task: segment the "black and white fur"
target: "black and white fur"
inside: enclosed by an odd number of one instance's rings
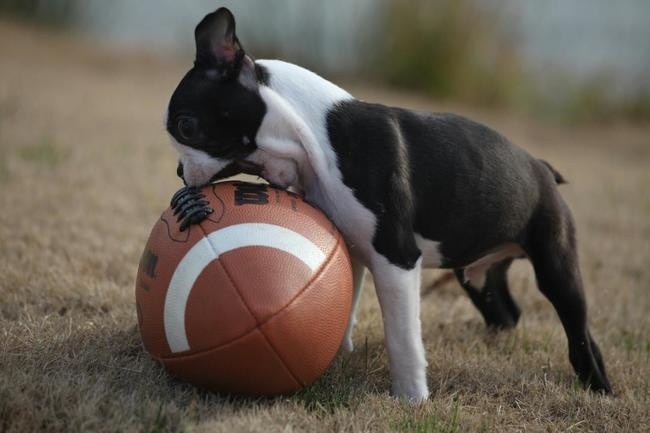
[[[308,70],[277,60],[253,60],[243,49],[235,33],[234,16],[223,7],[202,19],[195,32],[197,50],[195,65],[182,80],[170,100],[165,123],[180,158],[178,172],[188,186],[198,186],[241,172],[259,174],[273,185],[301,190],[306,199],[324,211],[342,232],[354,260],[355,308],[366,267],[373,275],[382,312],[394,394],[416,402],[427,399],[426,362],[420,323],[420,275],[423,267],[452,268],[489,325],[505,328],[516,324],[520,311],[508,291],[506,273],[512,259],[526,257],[532,261],[539,287],[555,307],[568,337],[570,360],[581,381],[593,390],[611,392],[601,355],[587,328],[586,308],[577,257],[574,222],[556,186],[564,180],[549,164],[534,158],[490,128],[457,115],[424,113],[364,102]],[[353,311],[343,345],[352,351]]]

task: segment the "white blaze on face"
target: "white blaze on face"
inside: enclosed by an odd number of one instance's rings
[[[183,166],[183,177],[188,186],[201,186],[207,184],[214,175],[218,173],[232,161],[230,160],[212,157],[205,152],[182,144],[177,141],[170,134],[170,139],[173,146],[178,152],[180,161]]]
[[[185,310],[192,287],[204,268],[211,262],[223,254],[235,249],[250,246],[261,246],[273,248],[289,253],[300,260],[314,272],[325,262],[326,256],[319,247],[310,240],[295,231],[276,225],[259,223],[246,223],[226,227],[211,233],[195,244],[180,261],[172,276],[166,295],[164,307],[164,325],[166,337],[171,351],[175,353],[185,351],[190,349],[185,326]]]

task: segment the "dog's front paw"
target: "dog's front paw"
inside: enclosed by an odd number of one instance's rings
[[[351,337],[346,335],[343,340],[341,346],[343,350],[349,353],[353,352],[354,348],[354,344]]]
[[[341,346],[345,351],[349,353],[353,352],[354,348],[354,344],[352,340],[352,336],[354,328],[356,323],[356,319],[354,311],[353,311],[349,319],[348,325],[345,332],[343,340]]]
[[[180,231],[186,230],[190,225],[197,224],[204,220],[207,216],[211,214],[213,211],[205,197],[199,188],[186,186],[177,191],[172,198],[170,204],[174,214],[177,218],[177,222],[180,222]]]
[[[412,404],[417,405],[426,402],[429,396],[429,390],[425,379],[423,380],[394,381],[392,387],[392,395],[397,398],[403,399]]]

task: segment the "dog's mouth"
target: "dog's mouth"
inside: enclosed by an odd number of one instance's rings
[[[258,176],[262,173],[263,168],[261,165],[253,163],[249,161],[243,160],[234,161],[229,164],[211,178],[209,182],[213,182],[229,177],[234,176],[238,174],[246,174]]]

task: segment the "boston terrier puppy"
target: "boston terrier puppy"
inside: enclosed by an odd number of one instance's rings
[[[509,292],[506,275],[512,259],[527,258],[532,262],[539,288],[555,307],[567,335],[570,361],[583,384],[594,391],[611,392],[602,357],[588,327],[585,300],[576,251],[576,238],[573,218],[557,187],[564,178],[546,162],[535,158],[488,127],[455,114],[419,112],[357,100],[340,87],[299,66],[277,60],[255,60],[245,52],[236,35],[234,16],[225,7],[207,15],[195,28],[196,60],[171,96],[164,124],[180,157],[178,172],[189,190],[238,173],[258,174],[274,186],[295,189],[329,216],[343,234],[353,260],[354,284],[353,308],[343,346],[351,351],[355,311],[366,268],[372,273],[382,313],[394,395],[416,402],[428,399],[425,352],[421,335],[420,308],[420,277],[422,268],[452,268],[489,326],[513,327],[520,312]],[[206,212],[189,210],[195,224]]]

